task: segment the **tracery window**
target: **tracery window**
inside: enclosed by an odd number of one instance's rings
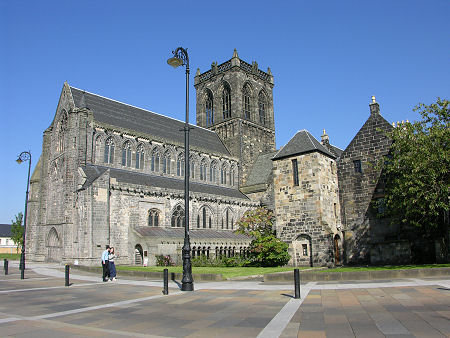
[[[144,165],[144,149],[142,145],[142,144],[138,146],[136,152],[136,156],[135,160],[136,164],[136,169],[143,169]]]
[[[205,104],[206,122],[206,126],[210,126],[210,125],[214,124],[214,120],[213,103],[213,97],[211,92],[209,91],[207,91],[207,96]]]
[[[195,163],[191,158],[190,161],[190,173],[189,171],[190,178],[195,179]]]
[[[202,207],[199,211],[197,218],[197,228],[212,228],[212,215],[210,209],[206,207]]]
[[[151,209],[149,210],[148,219],[148,226],[153,227],[158,227],[159,225],[159,214],[160,214],[158,210],[156,209]]]
[[[180,176],[184,176],[185,168],[184,154],[180,154],[177,158],[177,175]]]
[[[167,152],[164,156],[163,159],[163,173],[170,174],[170,168],[171,158],[170,153]]]
[[[250,120],[251,115],[251,109],[250,100],[251,96],[249,87],[247,86],[249,85],[245,85],[243,89],[243,114],[244,118]]]
[[[226,119],[231,117],[231,91],[228,85],[225,84],[222,93],[222,98],[223,114],[223,118]]]
[[[171,227],[182,227],[184,226],[185,218],[185,213],[183,208],[181,205],[177,205],[174,211],[173,212],[171,219]]]
[[[122,166],[125,166],[130,167],[131,165],[131,146],[129,141],[125,142],[122,148]]]
[[[266,123],[266,100],[265,96],[263,92],[260,92],[258,98],[259,116],[259,121],[260,123],[265,125]]]
[[[160,161],[160,157],[159,150],[158,149],[154,149],[151,155],[151,171],[158,172],[159,170]]]
[[[230,172],[230,184],[231,186],[235,186],[235,168],[233,167]]]
[[[114,148],[115,148],[113,139],[111,137],[107,139],[105,143],[104,162],[107,163],[112,164],[114,161]]]

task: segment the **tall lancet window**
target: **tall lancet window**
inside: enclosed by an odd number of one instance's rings
[[[177,175],[180,176],[184,176],[185,168],[184,154],[179,154],[177,158]]]
[[[154,149],[151,156],[151,171],[158,172],[159,170],[160,159],[160,155],[158,149]]]
[[[207,95],[205,104],[206,122],[206,126],[210,126],[210,125],[214,124],[214,120],[213,103],[213,97],[211,92],[209,91],[207,91]]]
[[[143,169],[144,165],[144,149],[142,145],[142,144],[138,146],[136,152],[136,169]]]
[[[223,118],[226,119],[231,117],[231,91],[228,85],[224,83],[224,87],[222,93],[222,98],[223,114]]]
[[[130,167],[131,165],[131,148],[130,141],[129,143],[128,141],[124,143],[122,150],[122,166],[125,166]]]
[[[108,138],[105,143],[104,162],[110,164],[112,164],[114,161],[114,147],[115,149],[114,143],[112,138]]]
[[[251,106],[250,101],[251,97],[250,90],[248,85],[245,85],[243,89],[243,115],[245,119],[250,120],[251,116]]]
[[[258,99],[259,113],[259,121],[260,123],[265,125],[266,123],[266,98],[263,92],[260,92],[259,95]]]

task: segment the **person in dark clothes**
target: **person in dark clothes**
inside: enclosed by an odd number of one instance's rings
[[[106,247],[105,251],[103,251],[101,258],[102,262],[103,274],[103,281],[106,282],[109,280],[109,257],[110,249],[109,245],[106,245]]]

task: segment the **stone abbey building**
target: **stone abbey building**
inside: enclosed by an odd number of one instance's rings
[[[196,102],[196,123],[190,134],[190,219],[192,255],[227,256],[246,253],[251,239],[234,233],[236,221],[248,210],[263,205],[275,212],[277,236],[288,243],[293,265],[331,265],[355,262],[388,262],[399,257],[387,253],[396,250],[407,257],[409,248],[403,243],[387,240],[395,228],[386,226],[376,216],[370,202],[377,197],[379,173],[371,164],[388,153],[390,144],[383,131],[393,127],[380,115],[379,105],[373,99],[367,121],[345,150],[332,146],[324,130],[320,143],[306,130],[298,131],[283,148],[276,150],[273,99],[274,78],[269,68],[266,73],[259,69],[256,62],[250,64],[240,59],[235,50],[231,59],[219,65],[215,61],[209,71],[195,74]],[[184,147],[183,122],[72,87],[64,83],[53,121],[44,132],[42,154],[32,176],[27,231],[27,258],[38,261],[58,261],[97,266],[106,243],[114,246],[119,254],[118,264],[156,264],[156,255],[170,255],[174,261],[180,261],[184,234]]]

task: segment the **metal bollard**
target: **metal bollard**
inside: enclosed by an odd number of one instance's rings
[[[4,269],[5,275],[8,275],[8,267],[9,263],[7,259],[4,259]]]
[[[65,266],[65,286],[70,286],[69,279],[70,266],[71,265],[67,264]]]
[[[295,294],[295,299],[299,299],[301,298],[300,293],[300,280],[299,269],[294,269],[294,276]]]
[[[168,269],[164,269],[163,272],[164,270],[163,279],[164,277],[163,283],[164,287],[163,291],[162,291],[164,295],[168,295]]]

